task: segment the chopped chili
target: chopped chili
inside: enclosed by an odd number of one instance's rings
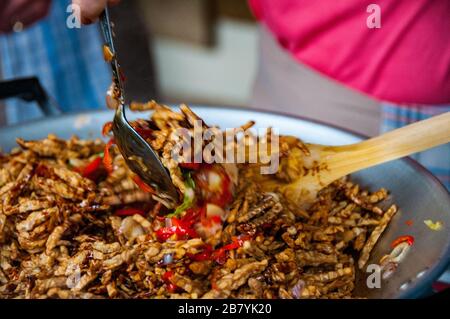
[[[201,224],[206,227],[211,227],[215,224],[221,224],[222,222],[222,220],[220,216],[216,215],[206,218],[206,217],[201,219]]]
[[[170,281],[170,279],[173,275],[173,271],[166,271],[162,277],[163,280],[166,281]]]
[[[241,236],[237,237],[233,237],[233,242],[213,251],[210,245],[205,246],[203,251],[194,255],[187,255],[191,260],[198,261],[209,260],[213,260],[219,264],[224,264],[226,261],[228,251],[237,249],[241,247],[245,241],[249,240],[253,237],[249,236]]]
[[[182,220],[185,225],[189,225],[189,227],[191,227],[200,219],[206,216],[206,206],[201,206],[199,207],[194,207],[187,210],[185,214],[182,218]]]
[[[81,169],[81,175],[84,177],[91,179],[95,179],[96,176],[101,168],[102,164],[102,159],[101,157],[97,157],[92,161],[88,164],[88,165]]]
[[[171,293],[175,293],[181,290],[180,289],[180,288],[174,284],[173,283],[169,283],[167,286],[167,290]]]
[[[137,214],[143,216],[145,216],[146,215],[144,211],[139,209],[133,208],[123,208],[125,209],[120,209],[115,211],[115,215],[118,216],[132,216]]]
[[[191,260],[196,261],[202,261],[211,260],[211,255],[213,252],[212,246],[208,244],[209,245],[205,245],[205,247],[203,251],[199,253],[195,254],[187,254],[187,255]]]
[[[136,127],[135,129],[138,134],[145,139],[151,138],[153,133],[153,130],[148,128]]]
[[[150,186],[143,181],[142,180],[138,175],[133,175],[132,179],[141,190],[148,193],[155,193],[155,190]]]
[[[113,171],[113,160],[111,156],[110,151],[111,146],[115,143],[115,141],[112,137],[106,145],[105,147],[103,160],[103,164],[105,168],[108,172],[110,175]]]
[[[409,246],[413,245],[414,241],[414,237],[409,235],[404,235],[406,236],[401,236],[396,239],[391,243],[391,247],[394,248],[400,244],[404,242],[407,242]]]
[[[163,281],[165,282],[167,286],[167,290],[171,293],[174,293],[180,290],[180,288],[171,282],[171,278],[172,278],[174,274],[173,271],[166,271],[162,277]]]
[[[155,233],[158,240],[158,241],[163,242],[167,241],[167,240],[175,234],[177,229],[176,227],[160,227]]]
[[[413,225],[413,221],[412,220],[409,220],[405,221],[405,224],[408,226],[412,226]]]
[[[197,232],[192,228],[193,224],[188,220],[181,219],[175,218],[171,218],[172,226],[168,227],[161,227],[155,232],[157,239],[161,242],[167,241],[171,237],[175,235],[177,240],[185,239],[190,238],[194,238],[198,237]]]
[[[248,235],[244,235],[246,236],[233,237],[232,239],[232,243],[225,246],[223,248],[227,250],[233,250],[238,248],[242,246],[244,242],[251,239],[252,237]]]
[[[199,219],[202,214],[204,214],[205,207],[200,207],[198,208],[192,208],[187,210],[185,215],[181,219],[174,217],[170,218],[172,226],[168,227],[162,227],[156,231],[157,239],[161,242],[163,242],[170,238],[171,236],[176,235],[177,239],[195,238],[199,237],[193,226]]]
[[[102,130],[102,135],[106,137],[111,131],[112,129],[113,122],[108,122],[104,124]]]
[[[216,280],[211,280],[211,287],[212,289],[217,291],[220,290],[218,286],[217,285]]]
[[[182,168],[193,170],[197,170],[200,169],[201,165],[201,163],[181,163],[178,165]]]

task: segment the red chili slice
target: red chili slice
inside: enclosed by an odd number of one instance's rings
[[[216,281],[215,280],[211,280],[211,288],[214,290],[218,290],[216,291],[220,290],[218,286],[217,285]]]
[[[414,241],[414,237],[409,235],[404,235],[406,236],[401,236],[396,239],[392,242],[391,247],[394,248],[400,244],[404,242],[407,242],[409,246],[413,245]]]
[[[214,251],[212,255],[211,254],[211,259],[215,261],[217,263],[221,265],[222,265],[226,262],[227,256],[227,250],[226,250],[222,248],[219,249]]]
[[[113,122],[108,122],[104,124],[102,130],[102,135],[106,137],[111,131],[112,129]]]
[[[211,227],[215,224],[221,224],[222,222],[222,220],[220,216],[217,215],[206,218],[201,218],[201,224],[205,227]]]
[[[172,283],[169,283],[167,286],[167,290],[171,293],[175,293],[181,290],[179,287]]]
[[[204,218],[205,215],[206,217],[206,206],[201,206],[199,207],[194,207],[187,210],[185,214],[181,219],[184,225],[191,227],[196,223],[202,218]]]
[[[144,182],[142,180],[138,175],[133,175],[132,179],[142,191],[149,193],[155,193],[155,190],[150,186]]]
[[[153,130],[152,129],[137,127],[135,129],[138,134],[145,139],[151,138],[152,134],[153,134]]]
[[[111,146],[115,143],[114,139],[110,139],[108,143],[106,144],[104,152],[103,163],[105,168],[108,172],[110,175],[113,171],[113,160],[111,156],[110,151]]]
[[[102,158],[101,157],[97,157],[81,170],[81,173],[83,177],[89,178],[93,179],[91,178],[97,173],[99,169],[101,169],[102,162]]]
[[[182,227],[178,226],[176,230],[177,238],[184,239],[190,238],[194,238],[198,237],[198,235],[195,230],[188,227]]]
[[[162,277],[163,280],[166,281],[170,281],[170,280],[173,275],[173,271],[166,271]]]
[[[158,229],[155,233],[157,238],[159,242],[163,242],[167,241],[170,237],[174,235],[176,231],[176,227],[172,226],[174,227],[162,227]]]
[[[413,220],[407,220],[406,222],[405,220],[405,224],[408,226],[412,226],[413,224]]]
[[[142,210],[134,208],[123,208],[125,209],[120,209],[115,212],[115,215],[120,216],[132,216],[137,214],[143,216],[145,216],[145,212]]]
[[[211,246],[207,245],[203,251],[197,254],[193,255],[188,255],[189,258],[194,261],[213,260],[219,264],[225,264],[227,257],[227,251],[234,250],[242,246],[244,242],[252,238],[251,236],[240,236],[238,237],[234,237],[232,243],[231,243],[213,251]]]
[[[200,163],[181,163],[178,165],[182,168],[193,170],[197,170],[200,169],[201,165]]]
[[[246,236],[233,237],[232,242],[232,243],[225,246],[223,248],[227,250],[233,250],[238,248],[242,246],[244,242],[252,238],[252,237],[248,235]]]
[[[172,218],[172,227],[162,227],[158,229],[155,233],[158,241],[163,242],[168,240],[171,236],[176,235],[178,240],[198,237],[198,235],[192,227],[191,223],[186,221],[182,219]]]
[[[211,217],[210,216],[211,221],[217,224],[221,224],[222,222],[222,218],[220,216],[216,215]]]
[[[165,282],[167,286],[167,290],[171,293],[175,293],[176,292],[181,291],[181,288],[177,286],[171,282],[171,278],[172,278],[174,274],[173,271],[166,271],[162,277],[163,281]]]
[[[213,252],[212,246],[208,244],[209,245],[205,245],[205,247],[203,251],[199,253],[195,254],[189,254],[187,255],[191,260],[196,261],[200,261],[211,260],[211,255]]]
[[[177,218],[175,217],[171,218],[171,227],[162,227],[156,231],[157,238],[160,242],[164,242],[173,235],[177,235],[177,239],[182,239],[195,238],[199,237],[197,233],[193,227],[202,217],[206,215],[206,206],[201,206],[199,207],[194,207],[187,210],[185,214],[182,218]],[[164,217],[158,217],[161,221],[165,219]]]

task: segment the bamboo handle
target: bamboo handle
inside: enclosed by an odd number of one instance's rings
[[[440,145],[450,142],[450,112],[425,120],[420,121],[359,143],[345,146],[335,147],[330,147],[323,150],[327,157],[325,161],[329,167],[330,179],[333,180],[359,170],[393,160]]]

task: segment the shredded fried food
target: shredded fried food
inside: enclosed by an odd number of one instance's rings
[[[297,207],[279,191],[278,186],[289,176],[295,175],[295,164],[284,160],[277,175],[261,177],[257,164],[239,164],[237,168],[239,177],[230,201],[218,208],[217,202],[211,219],[202,210],[186,209],[179,217],[167,218],[168,211],[147,192],[134,183],[133,176],[115,146],[110,149],[113,170],[110,174],[98,160],[106,144],[99,140],[62,140],[50,134],[47,139],[36,141],[17,140],[20,147],[3,157],[0,164],[0,298],[341,298],[354,297],[356,259],[360,268],[366,264],[373,248],[397,209],[393,206],[384,211],[379,204],[388,195],[384,188],[371,194],[346,179],[338,180],[320,192],[314,204],[306,210]],[[155,110],[150,120],[140,120],[132,123],[159,154],[170,173],[174,183],[182,193],[186,188],[186,170],[172,159],[169,152],[175,141],[170,133],[180,126],[192,130],[196,120],[200,120],[204,129],[209,127],[184,104],[180,114],[153,101],[145,104],[131,104],[134,110]],[[295,149],[307,154],[308,150],[300,140],[290,137],[280,137],[281,147],[280,156],[286,156]],[[98,162],[96,174],[85,170]],[[205,231],[205,227],[215,227],[213,232]],[[243,127],[252,127],[252,121]],[[198,177],[193,169],[194,180]]]

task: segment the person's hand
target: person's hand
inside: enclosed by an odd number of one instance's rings
[[[81,11],[81,22],[84,24],[89,24],[95,22],[103,11],[107,5],[114,5],[118,4],[121,0],[72,0],[72,3],[79,6]]]
[[[46,16],[50,8],[51,0],[0,0],[0,32],[11,32],[13,28],[16,23],[21,23],[25,27],[29,26],[42,18]]]

